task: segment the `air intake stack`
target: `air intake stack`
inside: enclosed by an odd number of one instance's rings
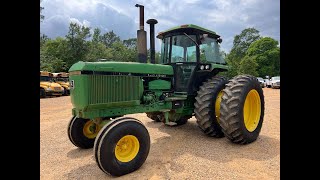
[[[146,31],[144,29],[144,6],[142,5],[136,4],[135,7],[139,7],[140,17],[139,16],[140,22],[139,21],[140,26],[138,31],[137,29],[137,42],[138,58],[140,63],[146,63],[147,61],[147,50],[146,35]]]
[[[155,64],[155,34],[154,25],[158,23],[159,22],[155,19],[150,19],[145,23],[150,24],[150,57],[151,63]]]

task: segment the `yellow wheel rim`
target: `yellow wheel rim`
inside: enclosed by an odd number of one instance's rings
[[[248,93],[246,98],[245,101],[243,110],[244,118],[244,123],[246,128],[249,132],[253,132],[257,127],[259,123],[260,119],[261,111],[261,104],[260,97],[257,91],[253,89]]]
[[[222,91],[220,91],[217,96],[215,104],[215,115],[217,119],[218,123],[219,122],[220,114],[220,110],[221,98],[223,94]]]
[[[83,128],[83,132],[84,136],[85,136],[90,139],[94,139],[97,135],[100,129],[100,126],[94,123],[94,122],[90,120],[86,122]]]
[[[118,160],[122,162],[128,162],[135,158],[139,151],[139,149],[140,145],[138,140],[135,136],[131,135],[127,135],[123,137],[117,142],[115,149],[115,155]]]

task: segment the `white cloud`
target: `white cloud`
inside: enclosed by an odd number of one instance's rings
[[[136,31],[139,25],[139,10],[133,5],[140,4],[145,5],[145,21],[150,18],[154,18],[159,21],[155,28],[156,33],[163,31],[174,26],[185,24],[195,24],[217,32],[224,40],[220,46],[228,52],[232,46],[232,42],[235,35],[240,33],[245,27],[254,27],[259,30],[261,35],[267,35],[280,41],[280,9],[279,0],[257,1],[259,0],[217,0],[212,1],[200,0],[187,0],[183,1],[177,0],[105,0],[44,0],[41,4],[45,8],[43,12],[45,16],[45,20],[41,24],[41,31],[50,35],[55,36],[60,33],[60,36],[64,36],[67,32],[69,20],[77,21],[80,24],[94,28],[98,27],[103,31],[108,31],[113,30],[123,39],[136,36]],[[145,23],[145,30],[148,32],[150,26]],[[155,49],[160,50],[159,42]]]

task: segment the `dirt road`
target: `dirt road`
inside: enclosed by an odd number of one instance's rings
[[[151,147],[149,155],[146,161],[140,169],[130,174],[121,177],[121,179],[198,179],[280,179],[280,89],[263,88],[265,99],[265,112],[264,123],[259,138],[254,143],[247,145],[240,145],[234,144],[225,138],[219,139],[208,137],[198,129],[194,116],[186,125],[175,127],[169,127],[161,123],[152,122],[144,113],[140,114],[128,115],[142,121],[148,129],[151,139]],[[92,149],[85,150],[76,148],[68,139],[67,132],[67,126],[71,117],[71,111],[72,107],[69,96],[63,97],[40,99],[40,179],[112,179],[114,178],[102,172],[98,167],[94,159]]]

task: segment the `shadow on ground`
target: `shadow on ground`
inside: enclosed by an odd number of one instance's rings
[[[172,171],[180,172],[184,170],[183,165],[173,162],[181,156],[188,154],[198,158],[204,158],[210,161],[215,161],[221,163],[226,163],[235,159],[245,159],[257,161],[264,161],[279,155],[280,149],[280,140],[260,134],[257,140],[251,144],[243,145],[234,144],[226,138],[216,138],[206,136],[198,127],[195,121],[193,120],[182,126],[171,127],[167,126],[162,123],[152,121],[144,123],[148,129],[155,128],[168,135],[154,140],[151,146],[148,158],[141,168],[134,172],[120,177],[123,179],[139,179],[143,176],[143,179],[150,179],[152,176],[161,174],[166,178],[170,179],[170,175],[167,171],[169,165]],[[84,166],[73,169],[69,172],[70,173],[63,175],[69,179],[78,179],[81,173],[81,179],[113,178],[113,177],[102,172],[92,158],[93,162]],[[67,156],[71,158],[80,158],[84,156],[93,155],[92,149],[86,150],[78,149],[74,149],[68,152]]]

